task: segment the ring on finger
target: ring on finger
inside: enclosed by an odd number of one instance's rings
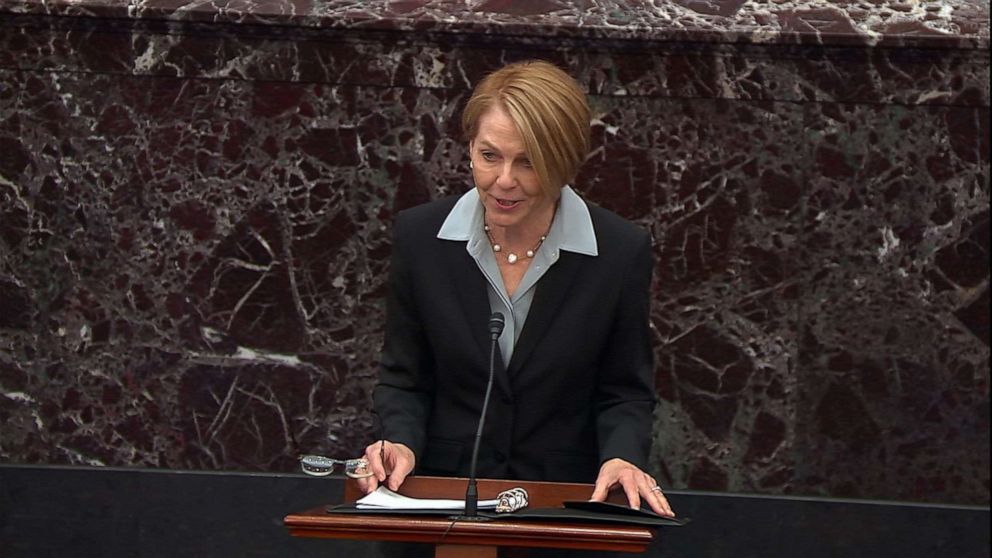
[[[662,488],[659,486],[657,485],[652,488],[651,489],[652,492],[656,492],[660,493],[662,492]]]

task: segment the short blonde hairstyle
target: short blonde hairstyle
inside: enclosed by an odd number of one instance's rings
[[[516,125],[531,163],[546,193],[556,198],[562,187],[573,180],[587,157],[590,147],[590,111],[586,96],[574,79],[552,63],[537,60],[509,64],[490,74],[478,83],[462,114],[462,128],[466,141],[473,141],[476,137],[481,116],[495,106],[502,107]]]

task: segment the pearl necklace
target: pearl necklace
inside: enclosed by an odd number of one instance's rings
[[[502,251],[502,246],[495,241],[488,224],[484,224],[484,229],[495,253],[498,253]],[[546,239],[546,235],[542,235],[533,249],[526,251],[525,256],[531,260]],[[515,264],[520,259],[518,255],[512,252],[508,252],[506,259],[509,264]]]

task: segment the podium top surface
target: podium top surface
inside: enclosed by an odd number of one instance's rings
[[[643,552],[653,540],[653,532],[644,526],[567,521],[502,518],[490,521],[466,521],[443,515],[428,515],[395,513],[355,514],[334,514],[321,507],[286,516],[284,523],[293,536],[415,542],[430,543],[438,545],[471,545],[566,548],[631,552]],[[528,491],[531,507],[560,507],[564,501],[588,499],[593,485],[562,483],[545,483],[480,479],[478,483],[480,498],[489,498],[508,488],[521,487]],[[413,497],[450,498],[463,498],[467,479],[426,477],[409,477],[400,490],[404,495]],[[352,502],[361,496],[356,484],[350,481],[346,483],[345,502]]]

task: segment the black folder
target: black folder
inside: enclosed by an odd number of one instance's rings
[[[672,526],[682,526],[689,522],[690,518],[675,518],[658,515],[649,510],[635,510],[627,506],[603,502],[581,501],[565,501],[562,508],[526,508],[510,513],[498,513],[480,510],[478,514],[493,520],[554,520],[596,523],[631,524],[651,527]],[[359,509],[354,503],[349,504],[330,505],[325,508],[328,513],[411,515],[434,515],[451,516],[459,510],[423,509],[390,509],[386,508],[368,509]]]

